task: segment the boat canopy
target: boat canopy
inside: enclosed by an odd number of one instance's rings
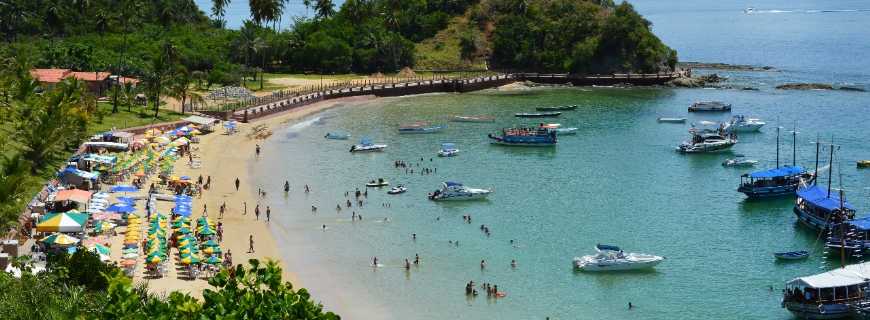
[[[373,144],[370,138],[366,137],[360,140],[360,144],[364,146],[369,146]]]
[[[458,182],[448,181],[443,183],[445,184],[444,185],[448,187],[462,186],[462,184]]]
[[[810,276],[802,277],[794,279],[788,283],[788,285],[809,287],[818,289],[850,286],[862,284],[870,281],[870,262],[865,262],[846,266],[842,268],[838,268],[830,271]]]
[[[611,245],[607,245],[597,244],[596,247],[597,250],[602,251],[621,251],[621,249],[617,246]]]
[[[797,192],[797,196],[813,204],[814,205],[831,211],[840,207],[840,198],[836,193],[832,193],[829,198],[827,191],[824,190],[815,185],[809,187],[800,189]],[[844,207],[851,210],[856,210],[849,203],[844,200],[843,203]]]
[[[442,150],[455,150],[456,148],[455,144],[453,143],[442,143],[442,147],[441,145]]]
[[[864,217],[855,219],[849,221],[849,225],[850,224],[855,227],[858,231],[866,231],[870,230],[870,217]]]
[[[782,177],[798,175],[806,171],[800,166],[784,166],[778,168],[761,171],[754,172],[750,174],[750,177],[754,179],[760,179]]]

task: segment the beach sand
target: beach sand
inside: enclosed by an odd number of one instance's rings
[[[222,128],[212,133],[200,137],[200,143],[194,145],[194,154],[199,156],[202,166],[198,169],[190,168],[187,158],[179,159],[175,167],[175,175],[180,176],[187,175],[195,179],[201,174],[206,180],[211,175],[211,188],[204,191],[201,198],[194,198],[192,206],[193,210],[192,218],[198,218],[203,212],[203,204],[208,205],[208,216],[217,222],[222,220],[224,229],[223,240],[220,244],[224,252],[231,252],[234,264],[247,264],[248,259],[273,260],[281,262],[282,258],[265,217],[265,206],[261,207],[260,220],[255,220],[254,209],[258,202],[257,186],[251,184],[249,174],[252,165],[256,165],[255,145],[264,142],[248,136],[253,127],[264,125],[270,128],[275,128],[284,124],[333,107],[357,104],[373,100],[373,95],[327,100],[239,125],[239,132],[233,135],[225,135]],[[202,290],[210,287],[205,279],[189,280],[179,278],[172,258],[171,268],[167,276],[157,279],[147,279],[143,277],[143,267],[139,268],[134,276],[134,282],[146,282],[151,293],[167,295],[174,290],[187,293],[200,298]],[[285,263],[281,263],[284,280],[293,283],[296,289],[301,288],[302,284]],[[124,236],[119,235],[112,238],[112,256],[115,261],[120,260],[120,250]],[[159,213],[168,213],[173,203],[157,201],[157,208]],[[226,202],[227,210],[222,219],[218,219],[220,205]],[[253,234],[255,252],[248,253],[249,238]],[[239,191],[235,190],[234,181],[237,177],[241,181]],[[280,190],[266,190],[267,196],[277,194]],[[244,213],[244,203],[247,203],[247,214]]]

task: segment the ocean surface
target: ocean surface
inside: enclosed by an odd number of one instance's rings
[[[870,93],[837,91],[783,91],[772,88],[784,82],[822,82],[867,87],[870,67],[864,58],[870,45],[870,5],[860,1],[768,1],[755,5],[756,14],[743,14],[747,3],[732,1],[645,1],[635,3],[664,41],[678,50],[682,60],[775,66],[776,72],[722,72],[734,87],[754,87],[760,90],[641,88],[540,88],[518,91],[490,90],[465,94],[439,94],[380,99],[357,105],[335,108],[280,129],[265,143],[264,155],[252,168],[256,182],[270,192],[263,204],[273,207],[272,229],[288,267],[326,308],[375,319],[700,319],[787,319],[791,317],[779,304],[784,281],[834,268],[838,262],[821,257],[823,238],[797,222],[791,210],[794,200],[748,201],[735,190],[747,169],[724,168],[720,162],[739,153],[760,161],[757,169],[775,167],[777,125],[782,128],[781,164],[792,163],[792,128],[797,128],[797,165],[814,167],[816,137],[839,148],[834,164],[834,188],[844,187],[847,198],[863,214],[870,212],[870,170],[856,170],[855,160],[869,159]],[[673,148],[688,137],[688,124],[660,124],[655,119],[661,116],[686,116],[691,121],[724,120],[729,114],[687,114],[686,107],[696,100],[721,100],[734,104],[733,113],[761,118],[769,123],[759,133],[743,134],[732,152],[708,155],[680,155]],[[577,136],[561,136],[558,147],[546,149],[516,148],[490,145],[485,135],[503,127],[537,122],[513,117],[513,113],[533,110],[534,106],[579,104],[579,108],[551,121],[579,129]],[[627,251],[661,255],[668,258],[653,271],[617,274],[578,273],[572,270],[571,258],[592,253],[595,243],[617,244]],[[434,203],[425,196],[447,180],[495,190],[486,202]],[[380,177],[409,186],[406,194],[391,196],[383,189],[369,188],[362,207],[345,208],[345,191],[366,190],[364,182]],[[414,120],[450,124],[444,132],[428,135],[398,135],[397,126]],[[469,281],[496,283],[508,296],[498,299],[465,297],[464,286]],[[390,146],[383,153],[351,154],[347,150],[363,136]],[[774,260],[772,251],[807,249],[814,254],[806,261],[782,264]],[[495,123],[447,123],[448,115],[496,115]],[[462,153],[456,158],[437,158],[436,153],[442,142],[455,142]],[[325,140],[325,133],[340,130],[352,133],[351,141]],[[403,262],[417,254],[422,264],[405,272]],[[414,175],[393,167],[395,159],[411,163]],[[437,174],[420,175],[421,168],[437,168]],[[280,191],[286,179],[292,189],[286,196]],[[352,210],[364,216],[362,221],[351,221]],[[482,223],[492,231],[489,237],[479,230]],[[383,267],[369,266],[376,255]],[[472,224],[463,223],[463,215],[472,215]],[[311,193],[302,192],[305,184],[311,185]]]

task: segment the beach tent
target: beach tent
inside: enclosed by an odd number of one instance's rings
[[[198,116],[190,116],[188,117],[181,120],[183,120],[196,125],[201,129],[205,131],[213,131],[212,126],[219,121],[218,119],[206,117]]]
[[[58,213],[46,215],[46,216],[42,221],[37,224],[37,232],[84,232],[84,227],[88,218],[88,215],[75,212],[65,212],[63,213]]]
[[[70,185],[79,186],[84,185],[86,181],[90,182],[92,185],[96,184],[99,177],[99,172],[90,172],[77,169],[75,165],[71,165],[58,172],[58,178],[62,183]]]
[[[55,233],[41,240],[41,242],[45,244],[50,246],[54,245],[63,246],[75,245],[80,241],[78,238],[74,237],[61,233]]]
[[[94,148],[101,148],[117,150],[125,151],[129,148],[127,143],[104,142],[86,142],[82,145],[89,149]]]
[[[55,202],[70,201],[85,204],[91,199],[92,193],[88,191],[76,189],[71,189],[69,190],[62,190],[57,193],[55,197]]]

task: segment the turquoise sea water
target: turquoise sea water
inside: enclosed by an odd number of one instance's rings
[[[737,152],[761,161],[759,169],[775,166],[775,126],[784,125],[782,163],[791,163],[791,127],[798,125],[798,165],[813,166],[816,135],[841,145],[834,173],[841,172],[848,199],[863,212],[870,212],[870,170],[856,170],[854,160],[870,158],[868,142],[870,94],[857,92],[774,90],[776,83],[818,81],[866,86],[870,68],[863,58],[870,34],[869,12],[808,13],[809,9],[864,9],[861,2],[770,2],[771,9],[799,9],[805,12],[742,14],[745,3],[640,1],[636,5],[654,23],[657,34],[680,51],[682,59],[775,66],[780,72],[726,72],[736,86],[754,86],[760,91],[649,88],[552,88],[518,92],[485,91],[467,94],[443,94],[383,99],[356,106],[333,109],[277,131],[265,146],[264,157],[252,168],[257,183],[271,192],[267,203],[275,211],[272,228],[288,266],[326,307],[367,318],[436,319],[625,319],[698,319],[785,319],[791,316],[778,305],[785,280],[822,271],[836,264],[816,255],[800,263],[776,263],[771,252],[798,249],[821,250],[816,233],[795,222],[790,199],[759,202],[746,201],[736,190],[743,169],[723,168],[720,163]],[[742,135],[731,153],[681,156],[672,148],[686,138],[688,125],[656,123],[658,116],[688,116],[691,121],[724,119],[725,115],[685,113],[692,100],[723,100],[734,104],[734,112],[764,119],[769,123],[760,133]],[[533,110],[532,106],[577,104],[582,107],[553,121],[580,128],[577,135],[562,137],[556,149],[511,148],[489,145],[486,134],[505,126],[536,123],[513,118],[512,113]],[[668,258],[652,272],[621,274],[590,274],[573,272],[571,258],[591,253],[596,243],[617,244],[628,251],[660,254]],[[425,195],[447,179],[496,190],[487,201],[460,203],[433,203]],[[445,132],[429,135],[398,135],[398,124],[421,120],[442,123],[453,114],[489,114],[498,117],[495,123],[451,123]],[[370,189],[364,207],[335,211],[336,204],[345,202],[344,194],[379,176],[409,186],[408,194],[387,196],[384,189]],[[466,298],[463,285],[470,280],[495,283],[509,295],[504,299]],[[363,135],[390,146],[381,154],[350,154],[347,148]],[[395,159],[416,164],[422,156],[421,167],[437,168],[437,175],[410,175],[392,166]],[[462,154],[444,160],[435,156],[441,142],[456,142]],[[350,141],[324,140],[324,133],[341,129],[355,135]],[[401,267],[405,258],[411,259],[418,252],[424,263],[408,272]],[[284,198],[279,191],[284,180],[290,180],[293,190]],[[368,266],[375,255],[385,266],[376,270]],[[350,222],[351,210],[364,215],[364,221]],[[489,238],[478,229],[482,223],[492,230]],[[463,223],[462,215],[472,215],[472,224]],[[312,186],[312,193],[302,193],[304,183]],[[489,263],[485,271],[479,268],[481,258]],[[512,258],[518,261],[518,269],[509,268]],[[627,311],[628,301],[637,307]]]

